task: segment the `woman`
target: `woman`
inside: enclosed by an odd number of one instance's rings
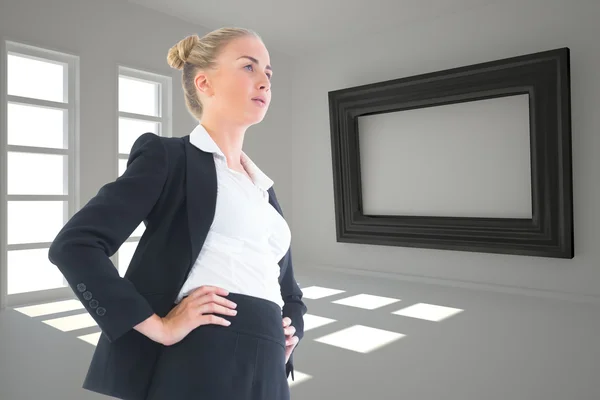
[[[263,119],[270,103],[272,71],[268,52],[259,36],[249,29],[223,28],[203,36],[189,36],[170,49],[167,59],[172,68],[183,70],[182,80],[187,109],[200,122],[190,134],[181,138],[165,138],[146,132],[134,142],[124,175],[107,184],[62,228],[49,250],[49,258],[59,269],[102,331],[83,388],[119,398],[136,400],[181,399],[289,400],[288,376],[293,373],[293,352],[303,335],[303,316],[307,310],[291,267],[290,233],[273,190],[273,182],[241,151],[246,130]],[[146,228],[125,275],[122,279],[109,259],[143,220]]]

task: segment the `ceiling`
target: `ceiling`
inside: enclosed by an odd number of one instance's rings
[[[133,3],[171,15],[211,30],[224,26],[235,26],[249,28],[258,32],[270,49],[293,56],[319,51],[361,36],[399,28],[404,25],[421,21],[486,5],[497,0],[306,0],[302,1],[266,0],[243,1],[237,0],[127,0]]]

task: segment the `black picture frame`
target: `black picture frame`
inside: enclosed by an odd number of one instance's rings
[[[332,91],[328,92],[335,206],[336,238],[338,242],[494,253],[557,258],[574,258],[571,134],[570,55],[569,47],[414,76]],[[532,219],[498,218],[378,215],[364,215],[362,209],[362,193],[358,118],[364,116],[516,95],[529,94],[529,104]]]

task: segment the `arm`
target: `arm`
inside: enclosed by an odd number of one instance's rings
[[[304,336],[304,322],[303,315],[307,313],[307,308],[302,299],[303,294],[295,279],[292,262],[291,247],[280,262],[280,266],[283,272],[280,282],[281,292],[284,303],[282,317],[290,317],[292,326],[296,329],[295,335],[299,340],[298,345]],[[283,216],[282,210],[278,202],[273,187],[269,191],[273,205],[279,213]],[[289,377],[290,372],[294,380],[293,353],[291,354],[286,367],[286,373]]]
[[[304,321],[303,316],[307,313],[307,308],[302,299],[303,294],[295,279],[292,265],[291,248],[283,259],[287,265],[284,275],[281,281],[281,291],[284,303],[282,316],[290,318],[296,331],[295,335],[299,340],[297,347],[304,335]],[[289,377],[290,372],[294,381],[293,351],[286,366],[286,373]]]
[[[110,259],[120,247],[152,210],[159,197],[167,177],[167,156],[165,148],[158,137],[151,133],[145,133],[134,142],[125,173],[115,181],[104,185],[92,199],[68,221],[58,234],[51,246],[48,255],[51,262],[57,266],[75,293],[111,343],[131,329],[154,315],[151,306],[130,281],[120,276]]]

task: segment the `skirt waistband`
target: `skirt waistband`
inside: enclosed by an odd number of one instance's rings
[[[257,297],[236,293],[229,293],[225,298],[235,303],[237,312],[235,316],[215,314],[231,322],[231,326],[224,326],[212,324],[202,326],[201,328],[221,329],[255,336],[270,340],[278,343],[285,348],[285,335],[283,330],[282,315],[282,311],[279,305],[271,301]]]

